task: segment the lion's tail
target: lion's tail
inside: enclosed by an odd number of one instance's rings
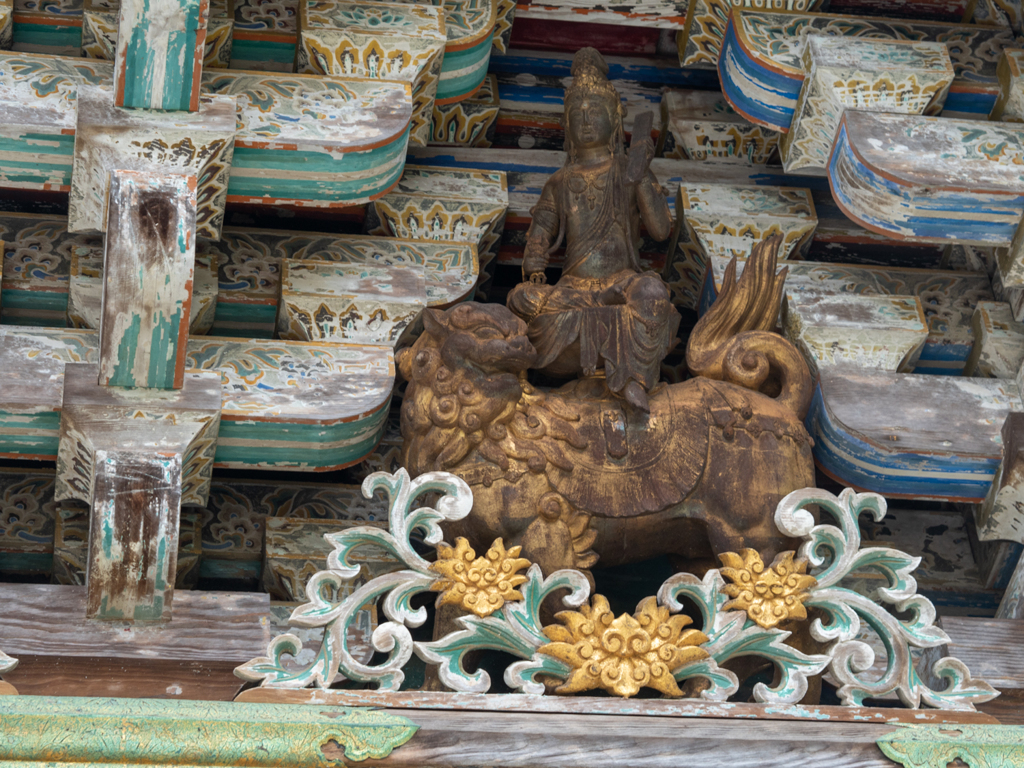
[[[730,262],[725,273],[721,291],[711,308],[699,321],[690,336],[687,348],[687,364],[692,374],[729,382],[753,390],[764,391],[803,419],[807,413],[812,393],[812,383],[808,367],[798,350],[786,339],[774,332],[781,305],[787,268],[776,274],[777,256],[782,236],[776,235],[755,246],[738,281],[736,277],[736,258]]]

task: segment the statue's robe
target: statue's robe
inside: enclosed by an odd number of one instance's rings
[[[606,169],[579,171],[571,163],[550,177],[534,210],[528,240],[553,252],[565,238],[567,245],[563,275],[555,286],[524,281],[509,293],[508,307],[527,322],[529,339],[539,353],[535,368],[562,376],[591,375],[603,368],[609,389],[619,393],[632,378],[648,391],[659,381],[660,365],[674,340],[681,318],[671,303],[668,290],[656,272],[641,271],[636,251],[639,227],[639,213],[634,186],[624,184],[625,157],[613,156]],[[621,303],[606,303],[606,290],[614,286],[621,288]],[[641,183],[658,184],[651,172]]]

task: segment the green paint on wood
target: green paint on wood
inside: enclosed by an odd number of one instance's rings
[[[877,740],[878,746],[887,757],[907,768],[944,768],[958,759],[972,768],[1021,768],[1024,764],[1024,728],[999,725],[904,725]]]
[[[372,759],[382,759],[413,737],[419,726],[406,718],[376,710],[337,707],[166,700],[66,698],[23,696],[0,696],[0,716],[4,737],[0,741],[0,764],[161,765],[273,768],[314,768]],[[336,744],[344,749],[344,760],[333,761],[326,756]]]
[[[117,347],[117,361],[112,375],[106,383],[111,386],[133,387],[140,385],[135,379],[133,370],[136,354],[138,354],[138,344],[141,327],[141,319],[140,315],[134,315],[130,324],[126,329]]]
[[[157,13],[152,9],[150,0],[143,0],[141,18],[135,26],[123,19],[119,27],[119,35],[127,35],[128,40],[124,48],[125,59],[123,107],[185,111],[189,109],[192,94],[194,53],[199,25],[199,0],[158,0],[162,13]],[[166,5],[176,5],[178,13],[167,13]],[[184,22],[174,28],[179,21]]]

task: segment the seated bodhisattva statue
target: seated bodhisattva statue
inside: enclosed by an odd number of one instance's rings
[[[549,179],[534,210],[523,262],[524,281],[509,294],[508,307],[528,324],[528,338],[539,354],[534,368],[556,377],[590,376],[603,370],[608,388],[636,409],[649,412],[648,392],[659,380],[660,364],[674,342],[680,318],[659,275],[641,270],[637,252],[641,219],[652,238],[663,241],[671,234],[671,216],[663,190],[648,167],[654,152],[647,125],[643,135],[635,134],[628,155],[624,147],[622,119],[624,112],[618,93],[607,78],[607,64],[594,48],[584,48],[574,56],[571,85],[566,89],[563,117],[568,157],[564,166]],[[544,273],[552,253],[566,244],[563,272],[556,285],[546,285]]]

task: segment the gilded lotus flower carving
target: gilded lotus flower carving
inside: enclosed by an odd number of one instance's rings
[[[518,557],[522,547],[516,546],[505,550],[502,539],[496,539],[484,557],[478,557],[465,538],[459,537],[454,548],[443,545],[438,548],[438,558],[429,568],[441,576],[429,589],[443,593],[438,597],[438,605],[454,604],[481,617],[487,616],[498,610],[508,601],[522,600],[522,594],[515,588],[526,582],[526,576],[518,572],[530,566],[530,561]]]
[[[804,558],[794,560],[794,552],[783,552],[777,555],[771,566],[765,566],[758,552],[752,549],[743,549],[741,554],[724,553],[719,556],[724,567],[720,569],[722,576],[732,582],[725,587],[725,593],[732,599],[723,606],[724,610],[744,610],[750,619],[765,628],[771,628],[789,619],[807,619],[807,613],[803,603],[810,595],[808,590],[816,584],[816,578],[806,574],[808,563]]]
[[[597,689],[628,698],[639,692],[641,688],[650,687],[668,696],[683,696],[672,674],[681,666],[709,656],[699,645],[709,640],[701,631],[684,628],[692,622],[690,618],[681,614],[671,615],[667,608],[659,606],[655,597],[650,597],[641,602],[635,615],[614,616],[605,597],[595,594],[589,606],[584,606],[578,611],[565,611],[555,615],[560,624],[545,626],[543,632],[551,641],[538,650],[565,663],[574,670],[563,684],[555,688],[555,692],[565,694]]]

